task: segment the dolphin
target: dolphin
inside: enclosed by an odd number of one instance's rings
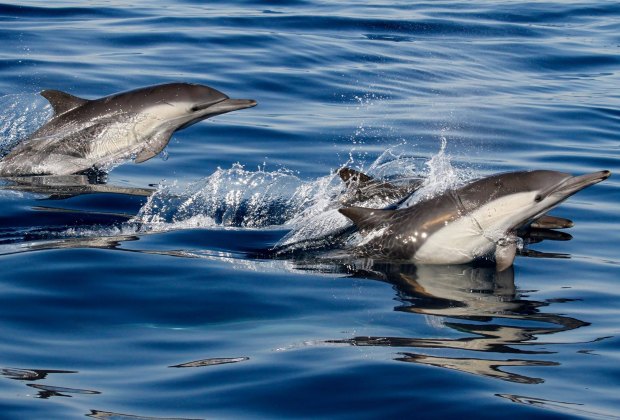
[[[56,90],[44,90],[40,94],[49,101],[54,111],[53,117],[29,137],[14,148],[0,161],[0,176],[47,175],[67,175],[79,173],[94,168],[103,169],[131,157],[139,164],[159,154],[168,143],[173,133],[212,116],[255,106],[257,101],[246,99],[231,99],[223,93],[204,85],[185,83],[169,83],[146,87],[93,100],[84,99]]]
[[[356,202],[362,202],[372,200],[389,201],[398,204],[402,199],[407,197],[421,187],[423,183],[423,179],[419,178],[407,178],[404,183],[396,184],[384,181],[377,180],[364,173],[348,167],[341,167],[337,172],[338,175],[345,184],[348,189],[340,201],[342,205],[350,205]]]
[[[541,218],[545,222],[545,213],[579,191],[606,179],[612,174],[607,170],[579,176],[548,170],[535,170],[499,174],[479,179],[459,188],[448,190],[437,196],[424,200],[406,208],[388,209],[375,209],[359,207],[346,207],[338,210],[351,220],[364,237],[361,243],[354,248],[355,253],[374,258],[396,260],[406,260],[422,264],[463,264],[494,254],[498,272],[512,266],[518,247],[517,231]]]
[[[391,203],[384,209],[395,209],[404,206],[408,198],[424,184],[424,178],[406,178],[402,180],[397,180],[398,184],[377,180],[364,173],[348,167],[341,167],[337,173],[348,189],[339,203],[348,207],[358,205],[363,202],[374,200],[386,201]],[[555,229],[565,229],[575,226],[571,220],[545,214],[533,221],[521,231],[519,233],[529,234],[532,229],[548,230]]]

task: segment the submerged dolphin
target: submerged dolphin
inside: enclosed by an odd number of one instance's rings
[[[612,174],[608,170],[579,176],[553,171],[539,170],[499,174],[483,178],[457,189],[449,190],[433,198],[419,202],[407,208],[395,209],[373,209],[357,207],[341,208],[340,212],[351,220],[366,236],[356,250],[360,254],[371,257],[411,261],[424,264],[463,264],[494,253],[499,271],[512,265],[517,249],[516,231],[542,217],[548,211],[580,190],[604,180]]]
[[[341,167],[337,173],[348,189],[340,201],[344,205],[351,205],[357,202],[362,202],[375,199],[397,203],[408,196],[421,187],[423,183],[423,179],[419,178],[410,178],[405,180],[405,182],[398,185],[388,182],[377,180],[371,177],[366,174],[348,167]]]
[[[65,175],[78,173],[93,168],[99,169],[128,158],[135,158],[135,163],[141,163],[157,155],[165,148],[174,132],[210,117],[232,111],[256,106],[256,101],[244,99],[231,99],[226,95],[208,86],[185,83],[169,83],[142,88],[93,100],[83,99],[57,90],[46,90],[40,93],[53,107],[54,115],[49,121],[16,147],[0,161],[0,176],[43,175]]]

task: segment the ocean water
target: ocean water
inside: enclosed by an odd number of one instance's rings
[[[468,2],[342,1],[150,1],[36,2],[0,3],[0,152],[6,152],[51,117],[51,108],[37,92],[54,88],[91,99],[159,82],[182,81],[211,85],[233,97],[257,99],[258,107],[218,116],[176,133],[163,154],[142,164],[120,164],[90,194],[0,189],[0,418],[73,418],[124,419],[149,418],[338,418],[453,417],[620,418],[620,229],[620,4],[615,1]],[[538,253],[517,257],[513,268],[498,274],[492,266],[426,267],[365,260],[342,263],[298,256],[269,258],[260,251],[314,238],[347,225],[337,211],[345,193],[334,171],[346,165],[383,179],[424,177],[431,193],[480,176],[510,170],[549,169],[578,174],[608,169],[613,177],[572,197],[552,213],[576,221],[567,235],[529,246]]]

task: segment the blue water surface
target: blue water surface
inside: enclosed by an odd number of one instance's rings
[[[180,81],[207,84],[235,98],[254,98],[259,106],[215,117],[176,133],[162,156],[141,164],[125,163],[109,172],[106,185],[157,190],[151,197],[110,192],[56,196],[7,189],[0,191],[0,418],[317,418],[475,417],[620,418],[620,259],[618,255],[620,199],[620,3],[616,1],[437,1],[219,1],[51,2],[27,1],[0,4],[0,144],[3,154],[51,117],[51,108],[37,92],[54,88],[90,99],[157,83]],[[607,169],[613,177],[574,196],[553,213],[576,221],[563,241],[546,241],[531,248],[560,258],[517,257],[514,268],[501,273],[489,266],[421,267],[365,261],[346,264],[255,256],[286,238],[305,238],[333,221],[334,191],[341,187],[334,171],[345,164],[378,176],[422,176],[437,180],[461,180],[502,171],[548,169],[578,174]]]

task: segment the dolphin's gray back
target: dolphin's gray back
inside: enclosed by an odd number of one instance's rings
[[[57,114],[45,124],[31,135],[30,138],[36,138],[49,136],[61,130],[69,129],[73,130],[81,124],[95,125],[99,124],[111,123],[113,117],[115,121],[121,122],[128,121],[139,112],[153,104],[145,100],[149,97],[149,88],[145,88],[134,91],[107,96],[96,100],[86,100],[78,106],[63,113]]]
[[[460,204],[465,211],[472,212],[483,204],[502,197],[525,191],[532,191],[540,189],[542,184],[554,185],[571,175],[560,172],[545,170],[536,170],[532,171],[518,171],[514,172],[497,174],[476,180],[454,191]]]
[[[53,134],[57,131],[68,128],[75,129],[75,125],[83,124],[91,122],[111,123],[113,117],[115,121],[126,122],[155,105],[166,104],[171,98],[182,99],[191,102],[192,98],[192,89],[207,89],[214,102],[228,97],[224,94],[211,88],[183,83],[169,83],[167,84],[151,86],[114,94],[93,100],[89,100],[72,96],[63,92],[53,91],[44,91],[43,95],[49,100],[55,110],[63,109],[62,99],[61,95],[66,95],[65,100],[70,102],[65,107],[70,108],[64,112],[56,112],[53,118],[32,134],[30,138],[46,137]],[[46,92],[55,92],[52,96],[44,94]],[[60,102],[55,105],[55,99]]]

